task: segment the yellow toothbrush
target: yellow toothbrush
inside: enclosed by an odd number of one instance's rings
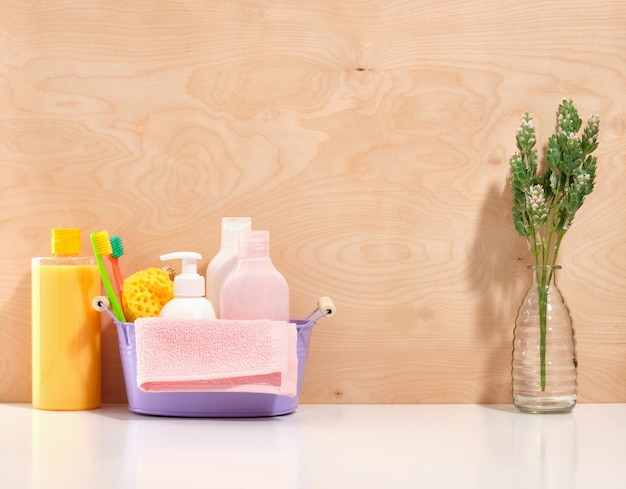
[[[113,312],[118,321],[126,323],[124,314],[120,304],[110,282],[103,264],[102,255],[112,255],[112,248],[107,230],[94,233],[90,233],[90,238],[99,269],[101,278],[108,296]]]

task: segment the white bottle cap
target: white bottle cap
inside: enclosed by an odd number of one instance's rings
[[[221,241],[224,243],[238,243],[238,236],[240,231],[246,231],[251,229],[251,217],[223,217],[221,224]]]
[[[182,273],[175,276],[174,281],[174,290],[173,292],[175,297],[204,297],[205,287],[205,282],[203,277],[197,273],[197,262],[202,259],[201,254],[194,252],[176,252],[165,254],[160,256],[161,261],[177,259],[182,259]]]

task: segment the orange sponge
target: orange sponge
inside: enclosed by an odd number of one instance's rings
[[[127,322],[133,322],[140,317],[157,317],[164,305],[173,298],[173,281],[169,273],[163,269],[155,268],[150,268],[136,272],[125,279],[122,288],[122,300]]]

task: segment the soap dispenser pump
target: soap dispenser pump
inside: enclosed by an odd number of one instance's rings
[[[166,254],[160,256],[161,261],[165,261],[177,259],[182,259],[182,273],[175,276],[174,281],[174,288],[173,292],[174,296],[162,309],[159,315],[161,317],[187,319],[217,319],[211,302],[204,296],[205,290],[205,284],[204,277],[197,273],[197,262],[203,258],[199,253],[193,252],[175,252]]]

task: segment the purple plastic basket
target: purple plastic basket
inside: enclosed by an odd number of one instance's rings
[[[262,417],[289,414],[296,410],[305,369],[312,327],[318,319],[330,313],[330,311],[325,311],[310,320],[317,309],[306,319],[295,319],[289,320],[297,325],[297,350],[298,364],[297,393],[295,397],[258,393],[226,392],[144,392],[137,385],[135,335],[134,323],[121,323],[114,319],[117,329],[121,360],[124,374],[125,386],[130,410],[137,413],[162,416],[189,417]],[[113,317],[107,308],[102,309]]]

